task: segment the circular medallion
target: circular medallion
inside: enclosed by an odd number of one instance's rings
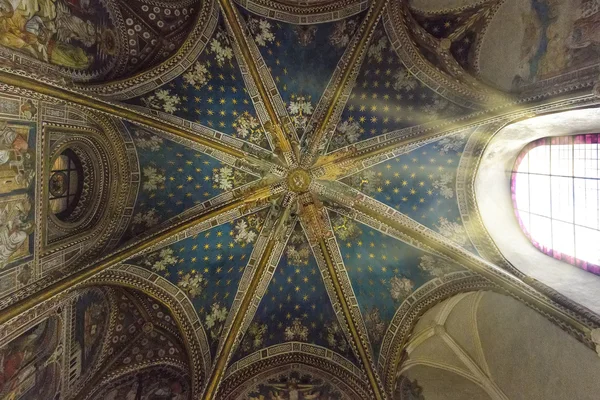
[[[306,192],[310,186],[311,180],[311,176],[306,170],[302,169],[296,169],[289,172],[287,178],[287,184],[289,189],[297,193]]]
[[[151,333],[154,329],[152,322],[147,321],[149,322],[145,322],[142,327],[142,331],[147,334]]]
[[[56,197],[64,195],[67,189],[67,175],[63,172],[54,172],[50,179],[49,186],[49,190],[52,195]]]

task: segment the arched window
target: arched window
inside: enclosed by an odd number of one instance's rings
[[[594,273],[600,275],[600,195],[599,144],[600,134],[587,134],[583,135],[542,138],[527,145],[518,156],[512,173],[511,186],[513,204],[520,226],[533,245],[546,254]]]
[[[60,221],[66,221],[71,215],[78,203],[81,195],[83,176],[81,162],[77,155],[72,150],[68,149],[60,154],[55,160],[50,171],[49,188],[49,197],[50,209]]]

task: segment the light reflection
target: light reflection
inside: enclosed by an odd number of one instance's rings
[[[600,227],[599,142],[600,134],[592,134],[564,137],[544,138],[529,144],[518,157],[513,172],[511,186],[515,211],[522,229],[536,247],[548,255],[581,267],[595,273],[600,273]]]

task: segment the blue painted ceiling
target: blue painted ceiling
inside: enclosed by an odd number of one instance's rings
[[[451,265],[446,261],[364,225],[346,216],[331,212],[330,218],[352,288],[357,299],[375,355],[379,353],[379,348],[389,324],[401,303],[418,288],[431,279],[459,270],[457,266]]]
[[[234,357],[234,361],[268,346],[289,341],[307,342],[330,349],[355,362],[354,355],[342,331],[328,296],[320,271],[301,225],[297,223],[288,241],[281,259],[260,304],[257,312],[246,334],[238,351]]]
[[[244,83],[238,62],[234,56],[231,40],[226,31],[223,21],[220,17],[217,27],[205,50],[188,70],[177,78],[148,94],[127,101],[130,103],[143,106],[178,116],[184,119],[198,123],[223,133],[237,137],[266,148],[270,148],[263,130],[260,124]]]
[[[245,267],[252,252],[256,239],[262,228],[266,213],[262,211],[213,228],[197,235],[134,260],[132,263],[146,268],[164,277],[182,290],[190,299],[206,332],[213,358],[219,343],[219,339]]]
[[[456,243],[474,252],[463,225],[456,199],[456,172],[467,138],[466,134],[456,134],[423,146],[385,162],[374,166],[342,180],[346,184],[390,206],[431,229],[440,233]]]
[[[137,149],[140,173],[140,186],[132,220],[122,240],[127,240],[151,228],[160,224],[190,208],[227,191],[258,179],[257,177],[239,170],[212,157],[143,129],[129,125]]]
[[[374,33],[363,64],[359,72],[355,86],[345,107],[339,124],[329,146],[329,151],[373,137],[401,129],[439,120],[455,118],[466,114],[470,111],[443,98],[412,75],[399,59],[386,34],[381,22]]]
[[[239,346],[235,350],[230,362],[235,362],[270,346],[291,341],[305,342],[331,350],[356,365],[360,364],[341,328],[345,321],[338,320],[315,258],[301,224],[297,223],[285,245],[281,258]],[[265,222],[266,210],[221,225],[131,261],[160,275],[185,292],[198,314],[210,344],[213,360],[216,355],[226,319],[257,238]],[[388,326],[401,302],[430,279],[458,270],[457,266],[331,210],[330,217],[352,289],[357,299],[375,356]],[[378,23],[349,99],[328,147],[328,151],[407,127],[464,116],[471,111],[440,96],[409,73],[391,46],[383,25]],[[459,134],[428,144],[342,179],[344,183],[384,203],[469,250],[475,252],[463,226],[456,199],[456,173],[468,136]],[[221,18],[206,48],[191,68],[172,81],[149,93],[128,101],[133,104],[168,113],[271,150],[245,86],[230,38]],[[273,78],[299,134],[312,134],[304,130],[364,14],[359,14],[337,22],[299,26],[268,19],[240,9],[241,14]],[[238,170],[212,157],[142,129],[130,126],[138,154],[141,174],[140,189],[131,224],[123,240],[129,239],[213,197],[259,178]],[[440,38],[462,21],[459,17],[435,18],[421,15],[417,21]],[[465,42],[465,54],[469,54],[470,44]]]

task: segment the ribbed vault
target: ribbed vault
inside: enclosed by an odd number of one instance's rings
[[[87,57],[80,36],[62,42],[63,63],[76,58],[98,68],[83,72],[42,58],[34,62],[12,43],[1,49],[7,60],[0,67],[0,103],[18,105],[6,108],[11,130],[30,126],[29,146],[37,152],[37,176],[42,176],[53,140],[44,127],[55,124],[60,135],[86,135],[72,109],[84,110],[90,120],[113,121],[124,139],[121,164],[128,160],[128,173],[122,172],[112,153],[103,156],[113,183],[130,182],[140,188],[104,215],[115,219],[114,237],[83,253],[66,273],[54,266],[64,264],[72,246],[82,247],[90,238],[77,235],[63,247],[48,249],[34,226],[48,211],[43,199],[45,180],[14,188],[12,195],[29,193],[36,201],[31,228],[21,230],[31,241],[31,252],[12,253],[2,262],[7,276],[22,276],[25,262],[32,277],[19,285],[8,284],[0,303],[0,323],[10,325],[25,311],[71,295],[81,287],[102,286],[126,303],[133,303],[148,323],[132,330],[167,338],[184,356],[166,360],[150,359],[115,370],[142,337],[133,338],[79,390],[91,399],[148,394],[158,382],[180,398],[228,399],[267,396],[343,399],[392,399],[399,387],[413,392],[411,375],[397,385],[413,329],[419,317],[436,304],[459,293],[488,288],[525,303],[533,314],[566,330],[583,353],[595,348],[590,332],[600,326],[598,316],[521,273],[503,258],[482,224],[472,191],[479,162],[489,139],[505,124],[544,113],[598,104],[593,88],[599,72],[588,52],[596,51],[596,39],[575,46],[570,32],[587,25],[594,14],[582,4],[583,16],[571,23],[571,31],[557,32],[561,57],[554,62],[523,24],[514,34],[523,52],[509,54],[521,64],[496,73],[498,53],[492,50],[503,31],[499,21],[521,11],[553,33],[553,20],[535,16],[535,9],[508,1],[308,1],[206,1],[160,2],[141,0],[131,3],[106,1],[96,6],[109,10],[102,29],[95,29],[94,45],[107,47],[109,31],[120,29],[113,48],[99,48],[101,57]],[[471,370],[448,379],[471,385],[474,398],[485,392],[499,398],[513,398],[475,373]],[[174,332],[153,319],[154,301],[169,310]],[[72,32],[87,20],[69,5]],[[0,189],[0,202],[9,195]],[[51,262],[42,257],[56,253]]]

